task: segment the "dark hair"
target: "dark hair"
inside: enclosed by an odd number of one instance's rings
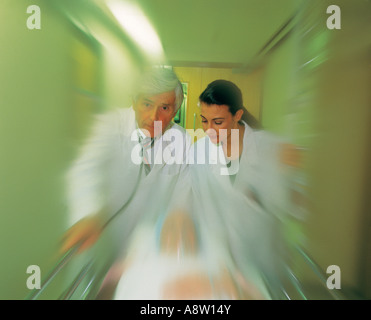
[[[260,123],[254,116],[249,113],[243,105],[242,95],[241,91],[233,82],[225,80],[215,80],[209,84],[199,97],[199,101],[210,105],[214,104],[219,105],[227,105],[232,115],[235,115],[238,110],[242,109],[244,113],[243,114],[241,120],[244,120],[248,125],[254,129],[260,129],[261,127]]]

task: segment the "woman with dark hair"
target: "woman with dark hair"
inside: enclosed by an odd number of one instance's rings
[[[215,162],[220,164],[229,166],[229,171],[221,170],[221,174],[230,176],[233,183],[241,167],[240,164],[245,162],[244,169],[253,166],[258,154],[258,145],[265,134],[261,129],[261,124],[244,108],[241,90],[232,82],[225,80],[215,80],[208,85],[206,89],[202,92],[199,98],[200,113],[203,129],[208,136],[197,143],[197,150],[195,157],[198,158],[198,163],[203,161],[215,164]],[[219,158],[215,161],[215,157]]]
[[[232,82],[225,80],[217,80],[210,83],[198,98],[203,129],[207,135],[196,142],[191,153],[196,164],[192,166],[192,185],[196,199],[199,199],[200,212],[208,225],[212,225],[214,230],[220,234],[225,232],[236,263],[240,270],[246,270],[247,274],[251,274],[251,270],[248,265],[252,264],[273,284],[277,279],[277,261],[280,254],[276,246],[280,241],[281,237],[278,232],[277,215],[277,201],[282,201],[284,190],[278,168],[279,163],[277,159],[279,148],[279,144],[274,136],[263,130],[256,119],[250,115],[244,107],[241,90]]]
[[[243,121],[253,129],[261,129],[261,125],[257,119],[247,111],[243,104],[242,94],[240,89],[232,82],[225,80],[215,80],[207,86],[207,87],[202,93],[199,98],[200,102],[209,105],[207,106],[216,105],[226,105],[233,116],[240,110],[243,112],[241,117],[241,121]]]

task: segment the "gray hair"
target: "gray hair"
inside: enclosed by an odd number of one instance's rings
[[[183,102],[184,96],[182,85],[174,71],[168,68],[160,67],[153,67],[147,72],[143,74],[140,78],[138,86],[134,95],[134,101],[136,102],[141,95],[146,95],[151,96],[167,92],[174,91],[176,96],[175,103],[176,110],[178,110]]]

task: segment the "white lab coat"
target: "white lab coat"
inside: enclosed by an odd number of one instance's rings
[[[278,152],[279,145],[277,137],[263,131],[254,131],[244,122],[245,129],[243,141],[243,150],[239,162],[238,170],[234,182],[229,175],[222,175],[227,170],[234,174],[235,170],[227,169],[224,153],[221,146],[214,145],[207,136],[197,141],[192,148],[190,155],[196,163],[190,166],[194,196],[198,200],[199,206],[203,208],[199,214],[206,222],[201,225],[209,226],[210,232],[218,233],[228,243],[233,257],[238,267],[246,276],[255,278],[257,284],[262,282],[257,275],[257,269],[275,277],[275,270],[278,252],[275,252],[275,243],[281,241],[277,237],[277,219],[282,213],[279,209],[284,205],[285,197],[285,190],[282,184],[282,176],[279,169]]]
[[[67,200],[70,216],[70,225],[87,216],[104,210],[107,220],[115,216],[116,233],[123,236],[131,232],[135,224],[144,216],[153,215],[154,218],[163,211],[169,209],[170,202],[174,200],[173,194],[178,192],[178,184],[186,175],[187,166],[185,160],[170,164],[164,161],[153,164],[150,173],[146,175],[140,164],[136,164],[131,156],[139,153],[137,130],[134,109],[131,107],[126,109],[119,109],[97,116],[92,132],[86,142],[82,147],[76,160],[71,166],[66,176],[67,180]],[[165,133],[155,140],[153,146],[155,157],[159,157],[165,149],[173,154],[175,159],[185,159],[188,155],[191,144],[190,138],[186,131],[174,123]],[[129,200],[129,204],[125,206],[125,212],[116,215]],[[179,138],[174,141],[170,140],[174,136]],[[125,241],[125,239],[117,240],[118,242]]]

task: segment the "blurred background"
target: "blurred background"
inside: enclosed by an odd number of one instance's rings
[[[262,122],[264,128],[292,144],[296,154],[282,160],[286,165],[288,188],[292,191],[282,210],[286,212],[282,227],[291,250],[288,262],[292,281],[288,281],[286,292],[292,299],[325,299],[334,298],[322,281],[329,265],[338,265],[341,270],[341,290],[333,289],[347,299],[371,299],[371,293],[371,150],[371,2],[367,0],[306,1],[292,0],[191,0],[183,1],[161,0],[114,1],[94,0],[1,0],[0,5],[0,151],[0,299],[24,299],[29,293],[26,270],[29,265],[39,265],[43,276],[55,265],[60,238],[69,226],[64,193],[64,174],[88,130],[92,115],[118,107],[128,107],[132,104],[130,94],[137,78],[146,66],[156,64],[172,67],[184,84],[187,99],[175,120],[187,129],[199,129],[201,125],[197,104],[199,95],[210,81],[221,78],[233,81],[241,88],[246,108]],[[341,29],[329,29],[327,8],[335,3],[341,10]],[[66,273],[44,298],[53,299],[66,279],[72,278]],[[41,9],[38,17],[26,9],[35,4]],[[298,251],[302,247],[309,256]]]

